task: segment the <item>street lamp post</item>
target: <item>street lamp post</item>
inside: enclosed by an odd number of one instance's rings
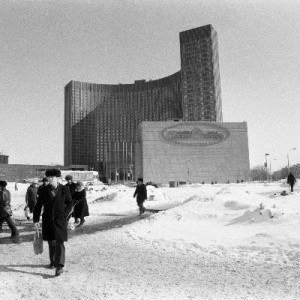
[[[130,164],[130,169],[131,181],[133,181],[133,164]]]
[[[270,161],[270,175],[272,179],[272,170],[271,165],[272,161],[276,161],[277,159],[276,158]]]
[[[265,153],[265,157],[266,161],[265,163],[266,173],[266,179],[268,182],[268,169],[267,156],[271,155],[269,153]]]
[[[288,171],[290,171],[289,158],[289,152],[293,150],[296,150],[296,148],[294,148],[290,149],[287,153],[288,167]]]
[[[190,161],[191,161],[189,158],[188,163],[188,185],[190,182]]]

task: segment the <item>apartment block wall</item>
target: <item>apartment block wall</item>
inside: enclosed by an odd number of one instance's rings
[[[245,122],[240,123],[214,122],[209,123],[203,122],[183,122],[179,124],[177,128],[181,126],[189,126],[192,128],[207,126],[217,126],[222,130],[228,132],[228,137],[220,142],[205,146],[189,144],[177,144],[166,140],[163,136],[162,132],[168,128],[174,126],[174,122],[144,122],[138,127],[141,133],[140,144],[142,160],[142,166],[137,168],[143,172],[140,175],[147,181],[152,181],[160,183],[167,183],[170,181],[201,182],[203,181],[207,183],[216,182],[224,183],[227,182],[235,182],[243,180],[248,180],[250,171],[248,141],[247,126]],[[189,141],[186,138],[185,142]]]

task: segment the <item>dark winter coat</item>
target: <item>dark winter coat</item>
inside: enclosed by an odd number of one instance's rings
[[[73,215],[75,219],[79,218],[82,219],[86,216],[89,216],[89,211],[87,202],[86,197],[86,192],[84,188],[82,191],[75,191],[74,198],[74,203],[75,205]]]
[[[3,190],[0,189],[0,218],[5,218],[9,216],[12,216],[11,203],[11,195],[9,191],[5,188],[1,189]]]
[[[147,198],[147,190],[145,185],[143,184],[139,185],[137,185],[136,189],[133,196],[134,198],[137,194],[137,202],[139,203],[144,202]]]
[[[71,196],[69,189],[65,186],[58,184],[57,193],[54,198],[51,192],[53,188],[49,183],[49,185],[42,187],[39,192],[39,196],[33,213],[33,222],[39,222],[41,211],[44,206],[42,217],[42,228],[43,240],[48,241],[55,240],[56,233],[63,241],[67,241],[68,237],[67,218],[72,209],[73,202]]]
[[[291,185],[294,185],[296,181],[296,180],[292,173],[290,173],[287,178],[287,183]]]
[[[65,186],[69,187],[69,188],[71,195],[72,199],[74,199],[74,195],[76,190],[76,184],[73,182],[65,184]]]
[[[36,205],[37,199],[38,188],[37,185],[30,185],[27,190],[26,195],[26,197],[25,201],[27,206],[29,207],[30,213],[32,213],[35,205]]]
[[[43,184],[38,187],[37,196],[39,197],[40,194],[40,190],[47,185],[43,183]]]

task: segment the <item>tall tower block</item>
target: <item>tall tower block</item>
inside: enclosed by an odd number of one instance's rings
[[[183,121],[214,121],[223,122],[222,112],[221,89],[219,65],[218,46],[217,33],[211,25],[208,25],[185,31],[180,33],[181,72],[182,90]]]

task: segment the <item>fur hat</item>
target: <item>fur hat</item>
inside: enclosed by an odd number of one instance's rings
[[[49,181],[47,177],[45,177],[41,180],[44,182],[48,182]]]
[[[65,178],[65,180],[69,181],[67,180],[73,180],[73,177],[70,175],[66,175]]]
[[[143,182],[143,178],[138,178],[138,181]]]
[[[2,187],[6,187],[7,186],[7,182],[2,180],[0,180],[0,186]]]
[[[77,181],[76,183],[76,187],[83,187],[84,185],[85,184],[81,181]]]
[[[51,176],[56,177],[61,177],[61,171],[58,169],[47,169],[45,173],[45,176],[48,177],[53,177]]]

